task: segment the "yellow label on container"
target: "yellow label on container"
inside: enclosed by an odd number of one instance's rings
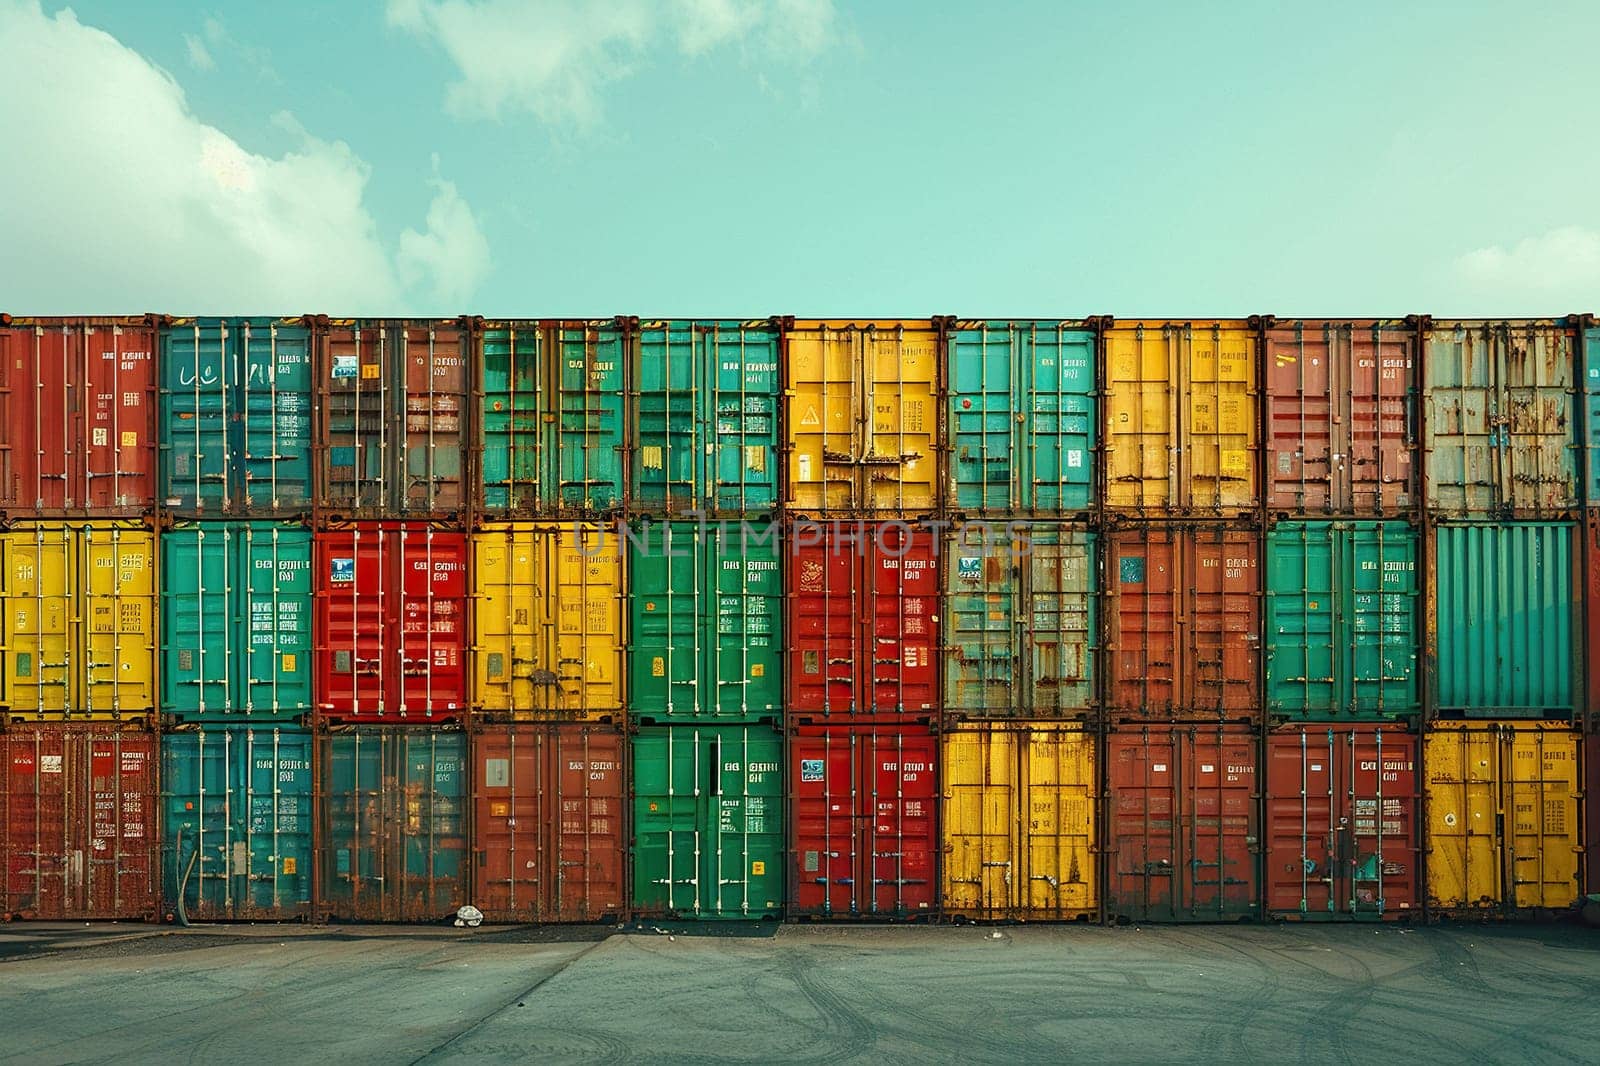
[[[283,857],[283,873],[286,875],[295,875],[297,872],[297,859],[294,857]]]
[[[137,447],[138,443],[138,433],[135,431],[124,431],[121,435],[121,445],[124,447]]]
[[[756,678],[764,677],[764,664],[760,663],[753,663],[751,666],[751,677]]]
[[[660,656],[654,656],[651,662],[651,672],[653,677],[660,677],[664,676],[664,657]]]
[[[369,364],[364,364],[361,368],[361,377],[368,380],[380,378],[380,365],[376,363]]]
[[[281,657],[281,671],[288,673],[296,672],[297,668],[297,656],[293,653],[283,653]]]
[[[765,865],[764,861],[752,861],[752,876],[762,876],[765,872]]]

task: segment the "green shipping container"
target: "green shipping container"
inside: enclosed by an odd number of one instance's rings
[[[780,915],[784,897],[784,814],[783,741],[772,726],[673,726],[640,728],[633,741],[633,847],[634,909],[641,914],[698,919],[750,919]]]
[[[311,908],[313,815],[312,733],[303,729],[229,727],[210,730],[168,733],[162,737],[163,853],[164,908],[168,914],[182,910],[190,920],[287,920],[308,918]]]
[[[1582,336],[1583,354],[1583,407],[1585,419],[1585,481],[1588,506],[1600,508],[1600,327],[1586,329]]]
[[[630,538],[628,565],[631,643],[628,690],[632,715],[639,721],[705,721],[754,722],[780,715],[783,689],[782,584],[778,527],[727,523],[652,522],[639,525]]]
[[[1308,721],[1379,720],[1419,713],[1417,608],[1420,592],[1417,568],[1417,533],[1405,523],[1366,521],[1281,522],[1268,533],[1266,603],[1267,707],[1269,714]]]
[[[259,522],[183,523],[161,535],[163,588],[161,594],[162,664],[160,674],[162,712],[186,721],[252,721],[293,719],[312,710],[311,658],[313,622],[312,535],[304,526]]]

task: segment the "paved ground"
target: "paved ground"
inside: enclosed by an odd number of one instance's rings
[[[1571,926],[1401,928],[1291,926],[1002,928],[760,927],[714,936],[597,930],[324,929],[225,926],[167,933],[123,927],[0,927],[0,1059],[32,1063],[280,1061],[439,1062],[795,1061],[808,1063],[970,1061],[1593,1062],[1600,1044],[1600,933]]]

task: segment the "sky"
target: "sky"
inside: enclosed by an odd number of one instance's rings
[[[914,0],[365,0],[214,3],[0,0],[0,243],[0,309],[15,314],[93,313],[570,316],[1082,317],[1547,315],[1600,310],[1600,67],[1585,44],[1600,30],[1600,4],[1455,2],[1229,3],[1045,0],[962,5]]]

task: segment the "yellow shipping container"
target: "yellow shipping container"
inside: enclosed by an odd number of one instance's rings
[[[1569,909],[1578,898],[1580,855],[1579,733],[1564,722],[1438,722],[1429,729],[1424,738],[1426,827],[1425,850],[1430,912],[1450,914],[1510,915],[1519,911]]]
[[[4,671],[0,694],[8,718],[15,721],[125,721],[145,718],[156,709],[157,616],[156,536],[148,527],[133,521],[59,521],[22,524],[0,535],[4,589]]]
[[[784,397],[789,454],[788,505],[805,515],[838,511],[889,516],[929,514],[937,509],[939,479],[939,332],[930,320],[840,321],[798,321],[786,335],[787,364]]]
[[[1068,920],[1094,917],[1098,907],[1095,843],[1096,739],[1080,725],[1061,723],[979,723],[950,730],[943,736],[943,892],[945,913],[980,919]]]
[[[471,605],[473,708],[528,720],[591,718],[618,714],[624,706],[624,636],[622,624],[623,546],[615,529],[592,524],[522,522],[489,524],[473,535],[473,589]]]
[[[1105,335],[1106,398],[1105,469],[1105,504],[1109,509],[1158,516],[1162,514],[1219,515],[1252,510],[1257,506],[1258,399],[1254,333],[1244,321],[1135,321],[1115,324]]]

